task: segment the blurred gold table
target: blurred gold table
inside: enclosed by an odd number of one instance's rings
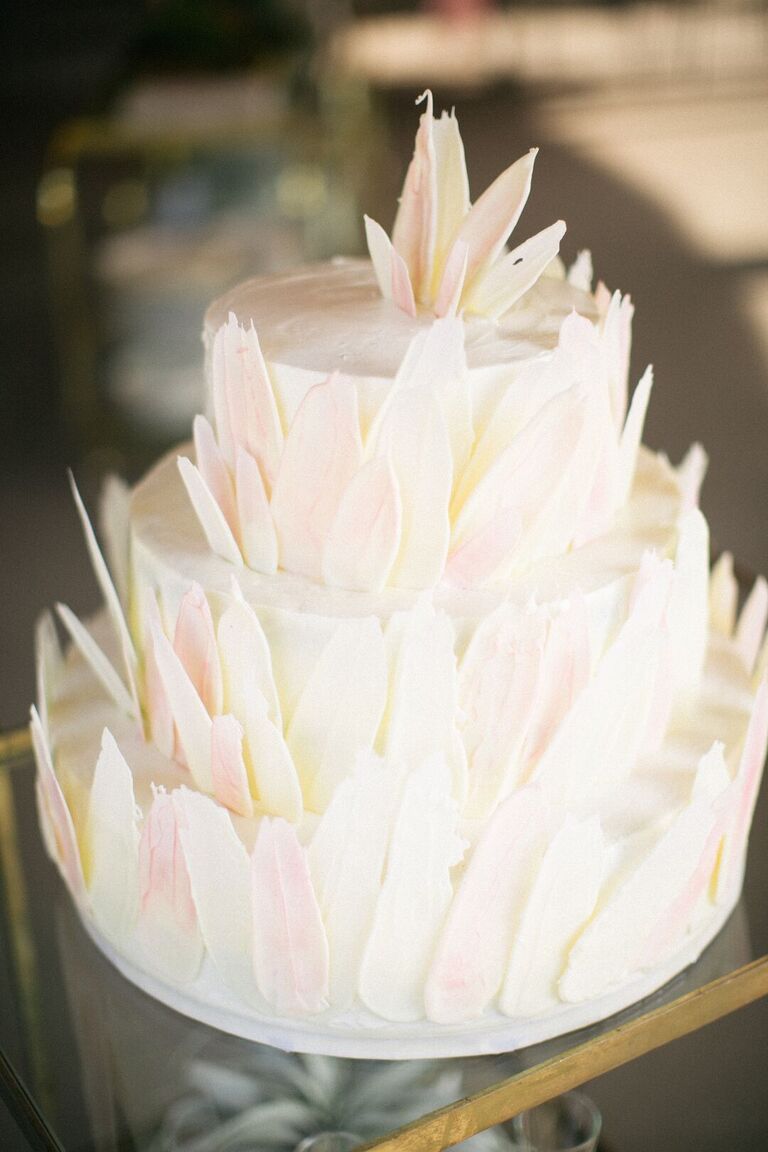
[[[458,1060],[393,1063],[289,1055],[216,1032],[153,1002],[114,971],[85,936],[39,839],[34,801],[34,770],[24,729],[0,736],[0,1092],[32,1148],[53,1152],[100,1152],[217,1149],[216,1138],[253,1131],[253,1149],[293,1150],[305,1138],[324,1130],[354,1132],[361,1147],[391,1152],[435,1152],[508,1120],[519,1112],[702,1027],[768,994],[768,923],[760,911],[768,884],[768,807],[765,792],[758,803],[743,898],[723,931],[697,962],[652,997],[596,1026],[514,1053]]]

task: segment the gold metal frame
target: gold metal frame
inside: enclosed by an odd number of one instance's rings
[[[511,1119],[515,1115],[717,1020],[768,994],[768,956],[765,956],[637,1019],[633,1020],[478,1093],[425,1116],[382,1138],[366,1144],[359,1152],[438,1152],[483,1130]]]

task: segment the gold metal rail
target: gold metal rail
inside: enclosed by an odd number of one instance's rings
[[[429,1114],[380,1139],[367,1144],[359,1152],[438,1152],[483,1130],[506,1121],[515,1115],[700,1028],[768,994],[768,959],[767,955],[639,1018],[635,1019],[461,1101]]]

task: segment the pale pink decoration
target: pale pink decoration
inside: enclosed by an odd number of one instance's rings
[[[403,388],[392,396],[377,432],[374,449],[375,454],[391,461],[402,501],[402,525],[399,550],[388,581],[395,586],[416,589],[434,586],[438,581],[445,565],[450,533],[449,508],[453,468],[450,438],[443,410],[433,390],[425,387]]]
[[[538,692],[546,639],[547,619],[545,611],[532,609],[524,613],[505,605],[483,622],[477,630],[462,661],[459,677],[459,706],[464,719],[463,740],[468,756],[469,788],[466,810],[471,817],[486,817],[517,784],[522,766],[522,751]]]
[[[738,870],[743,866],[745,849],[759,789],[768,748],[768,679],[764,679],[758,689],[754,701],[741,753],[735,784],[736,797],[732,820],[728,831],[722,865],[722,874],[718,883],[718,896],[729,894],[738,877]]]
[[[187,457],[178,457],[177,462],[179,471],[196,515],[211,550],[236,567],[242,567],[242,556],[235,537],[222,511],[197,467]]]
[[[358,755],[353,772],[340,783],[313,834],[307,851],[312,878],[328,940],[330,956],[330,999],[334,1006],[346,1007],[356,995],[358,975],[364,947],[370,930],[381,886],[392,824],[399,800],[398,778],[391,765],[369,752]]]
[[[145,700],[149,723],[149,734],[152,741],[163,755],[170,759],[174,757],[175,745],[175,731],[172,713],[155,657],[153,636],[154,632],[163,630],[156,595],[153,589],[148,589],[145,600],[144,660],[144,678]]]
[[[724,551],[715,563],[710,574],[709,593],[709,621],[711,629],[723,636],[732,637],[735,627],[738,599],[738,583],[734,575],[732,554]]]
[[[648,577],[643,581],[626,622],[569,711],[565,714],[554,737],[539,761],[533,776],[554,804],[582,815],[589,814],[601,797],[619,787],[634,765],[645,741],[651,712],[655,702],[664,641],[661,625],[669,598],[673,568],[668,560],[648,566]]]
[[[446,264],[440,281],[440,285],[434,307],[435,315],[440,318],[457,315],[466,278],[469,253],[468,246],[463,242],[457,242],[451,249],[450,256]]]
[[[500,1010],[512,1017],[536,1015],[558,1004],[557,981],[565,966],[568,951],[575,935],[588,920],[594,909],[603,880],[607,854],[599,818],[592,816],[581,822],[568,817],[548,845],[514,939],[500,1000]]]
[[[253,324],[247,329],[239,325],[235,315],[230,313],[227,323],[220,327],[214,339],[212,353],[212,391],[218,443],[229,468],[234,471],[238,448],[243,448],[258,462],[264,478],[266,489],[270,493],[276,476],[283,445],[283,434],[270,378]]]
[[[532,766],[537,762],[556,734],[560,725],[571,710],[590,678],[591,660],[588,614],[584,597],[577,594],[550,619],[543,656],[535,705],[530,716],[524,749],[524,764],[521,776],[523,782],[527,781]]]
[[[407,775],[388,850],[385,876],[360,969],[359,992],[363,1004],[387,1020],[419,1020],[424,1014],[424,984],[440,930],[452,898],[451,870],[461,861],[465,846],[457,833],[458,808],[452,797],[452,773],[443,755],[435,755]]]
[[[413,316],[416,302],[432,309],[437,316],[454,315],[463,308],[498,318],[529,290],[556,255],[565,225],[559,222],[504,257],[505,244],[518,221],[528,198],[536,152],[535,148],[500,175],[471,207],[463,147],[454,115],[434,119],[431,92],[424,93],[428,106],[420,119],[413,156],[404,183],[391,243],[380,226],[366,217],[368,247],[382,294]]]
[[[416,297],[423,303],[427,299],[434,260],[437,228],[437,205],[438,195],[437,160],[434,139],[433,105],[431,91],[426,91],[417,102],[426,101],[426,110],[421,116],[416,136],[414,154],[407,172],[392,233],[393,246],[405,261]]]
[[[156,627],[152,631],[152,642],[159,675],[170,707],[186,762],[197,786],[205,792],[212,793],[211,761],[211,719],[196,688],[172,646],[160,628]]]
[[[250,568],[265,574],[275,574],[278,564],[278,554],[276,533],[261,472],[256,460],[242,448],[238,448],[236,467],[237,508],[240,527],[240,544],[245,561]]]
[[[618,447],[616,489],[612,500],[611,512],[617,512],[623,507],[630,494],[636,469],[637,458],[642,436],[653,380],[653,369],[649,366],[636,386],[622,431]]]
[[[768,583],[763,576],[758,576],[739,615],[734,637],[737,650],[748,673],[752,674],[765,635],[768,618]]]
[[[138,939],[150,967],[179,984],[194,979],[199,970],[203,955],[203,944],[192,894],[189,874],[181,843],[180,830],[181,813],[171,796],[162,789],[155,789],[151,806],[144,820],[139,845],[140,899],[137,932]]]
[[[548,839],[550,819],[549,810],[541,792],[536,787],[527,787],[512,794],[497,809],[473,851],[449,910],[426,984],[425,997],[427,1018],[437,1023],[450,1024],[478,1018],[495,998],[501,987],[517,925],[530,891]]]
[[[55,772],[48,742],[38,711],[33,704],[31,711],[31,735],[37,769],[36,794],[39,816],[47,851],[53,860],[73,897],[80,908],[86,908],[87,898],[80,854],[71,814]]]
[[[327,1007],[329,991],[328,944],[312,884],[305,850],[299,842],[293,826],[280,818],[262,818],[251,858],[253,926],[253,960],[257,986],[267,1002],[279,1013],[287,1015],[317,1013]]]
[[[205,417],[201,415],[196,415],[193,422],[193,433],[197,467],[204,481],[221,511],[234,537],[238,539],[239,529],[235,498],[231,475],[214,435],[213,430]]]
[[[563,221],[559,221],[527,240],[493,264],[477,281],[466,295],[466,311],[479,313],[496,320],[509,310],[536,282],[557,255],[567,227]]]
[[[71,639],[97,679],[119,709],[127,715],[135,718],[136,714],[134,701],[109,659],[93,638],[91,634],[66,605],[58,603],[57,612]]]
[[[681,516],[678,527],[678,541],[675,556],[675,567],[667,619],[669,633],[670,681],[663,689],[671,699],[676,692],[689,702],[699,690],[705,662],[708,643],[708,606],[710,541],[708,525],[700,510],[694,507]]]
[[[461,805],[465,800],[468,787],[466,753],[457,728],[458,701],[454,627],[445,613],[436,611],[428,597],[423,597],[409,610],[394,614],[387,624],[385,636],[389,667],[389,688],[385,723],[379,738],[383,742],[387,760],[394,765],[404,765],[410,770],[419,766],[437,752],[443,753],[452,773],[453,795]]]
[[[459,514],[453,529],[451,556],[468,540],[493,523],[500,514],[507,518],[516,512],[522,524],[518,547],[491,576],[497,578],[524,557],[529,560],[539,555],[565,550],[573,537],[578,516],[588,497],[597,460],[591,439],[589,396],[581,386],[573,386],[549,400],[501,454],[470,494]]]
[[[91,906],[96,924],[107,937],[121,948],[131,938],[139,911],[139,811],[136,806],[132,773],[114,737],[108,728],[104,728],[90,793],[85,831],[85,852],[87,880]]]
[[[498,258],[521,215],[529,196],[534,164],[538,151],[534,148],[508,168],[493,182],[473,205],[459,227],[455,242],[464,242],[469,248],[467,279],[470,284],[478,272],[483,271]]]
[[[173,798],[179,822],[179,833],[190,879],[192,893],[204,942],[213,965],[226,986],[250,1004],[255,1004],[263,1011],[265,1006],[256,989],[252,958],[253,938],[249,855],[234,828],[229,812],[210,798],[182,787],[174,791]]]
[[[372,749],[387,702],[387,661],[384,641],[378,617],[344,617],[337,621],[298,698],[286,730],[286,741],[302,783],[302,789],[307,807],[316,812],[324,811],[339,783],[352,771],[359,752]]]
[[[282,565],[285,569],[315,578],[321,577],[322,550],[345,487],[362,463],[362,453],[356,391],[353,382],[337,375],[309,389],[300,405],[288,434],[272,496],[272,506]]]
[[[720,799],[725,797],[729,786],[729,776],[722,759],[722,747],[715,745],[700,761],[691,799],[678,813],[649,850],[644,851],[623,874],[619,883],[609,886],[599,902],[597,910],[571,949],[566,970],[559,982],[560,997],[569,1002],[580,1002],[600,995],[634,975],[640,962],[651,967],[665,958],[658,946],[668,947],[668,931],[654,938],[667,912],[676,905],[688,913],[692,882],[711,859],[712,838],[720,820]]]
[[[107,560],[123,609],[127,610],[129,597],[130,577],[130,523],[132,492],[130,486],[118,476],[110,473],[105,479],[100,493],[98,522],[100,535],[104,542]]]
[[[343,493],[326,542],[323,554],[322,573],[325,584],[357,590],[380,591],[385,585],[400,544],[402,510],[398,485],[390,460],[375,457],[366,463],[351,479]]]
[[[703,447],[696,442],[689,449],[677,470],[679,484],[681,491],[683,512],[699,506],[700,491],[705,477],[708,465],[708,457]]]
[[[509,509],[502,508],[491,522],[482,527],[472,536],[467,539],[449,556],[444,573],[447,582],[460,587],[470,588],[486,584],[508,556],[512,553],[522,534],[522,522],[520,512],[515,506]]]
[[[593,273],[593,265],[591,253],[588,249],[582,249],[567,272],[567,279],[569,283],[585,292],[590,293],[592,289]]]
[[[403,258],[395,249],[386,233],[377,222],[366,215],[364,219],[367,245],[382,296],[393,301],[401,310],[413,317],[417,315],[416,305],[407,267]]]
[[[137,685],[137,659],[120,599],[100,549],[93,528],[71,472],[69,474],[70,486],[83,529],[89,555],[119,643],[128,687],[134,706],[134,713],[141,723],[140,700]]]
[[[51,705],[55,702],[64,669],[63,664],[64,659],[59,642],[53,617],[47,609],[38,618],[35,629],[36,684],[37,700],[43,731],[49,738],[48,712]]]
[[[607,376],[613,419],[617,428],[622,427],[627,409],[629,367],[631,347],[631,328],[634,308],[628,295],[622,297],[618,291],[611,295],[601,282],[595,291],[595,299],[601,319],[602,336],[601,345],[603,368]]]
[[[243,755],[243,729],[235,717],[231,715],[220,715],[213,718],[211,732],[211,771],[213,786],[213,794],[218,801],[238,814],[249,817],[253,815],[253,803],[249,788],[246,768]]]
[[[430,393],[436,398],[446,423],[455,473],[462,468],[472,448],[474,441],[471,392],[468,377],[463,322],[455,316],[446,316],[419,330],[411,341],[398,370],[394,384],[376,416],[366,438],[366,455],[382,454],[380,442],[383,428],[395,404],[401,402],[403,393]]]
[[[174,633],[173,648],[206,709],[211,716],[220,712],[222,707],[222,678],[215,629],[209,605],[202,587],[194,582],[181,600]]]

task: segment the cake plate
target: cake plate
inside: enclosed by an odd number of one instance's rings
[[[0,737],[0,1093],[31,1148],[57,1152],[114,1152],[124,1148],[147,1152],[169,1147],[179,1125],[215,1123],[230,1130],[255,1118],[254,1148],[293,1149],[307,1136],[328,1127],[356,1132],[359,1148],[404,1152],[436,1152],[724,1016],[768,993],[768,925],[764,897],[768,881],[768,796],[758,801],[742,899],[722,930],[694,964],[648,998],[588,1028],[501,1055],[398,1063],[288,1054],[214,1030],[173,1011],[137,990],[106,961],[84,932],[39,839],[34,801],[34,768],[25,729]]]

